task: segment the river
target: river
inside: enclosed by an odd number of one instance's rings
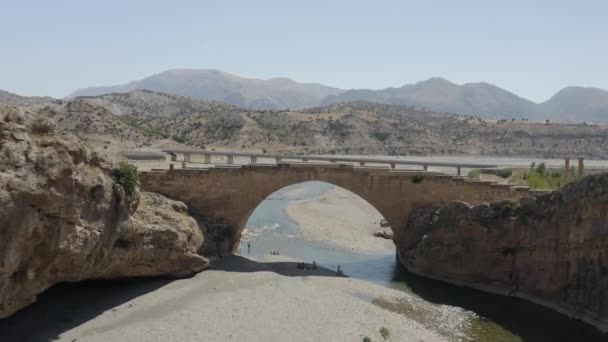
[[[424,309],[414,315],[409,311],[408,316],[429,328],[455,341],[607,341],[608,336],[602,334],[594,328],[577,320],[571,319],[538,305],[515,298],[511,298],[459,287],[436,281],[423,278],[409,273],[396,261],[394,248],[372,253],[354,251],[321,242],[307,240],[300,237],[298,224],[285,215],[285,208],[293,201],[319,198],[334,186],[319,182],[308,182],[278,190],[259,205],[248,221],[250,250],[245,243],[241,245],[240,253],[254,259],[258,258],[272,251],[277,251],[282,255],[305,262],[314,261],[323,267],[334,270],[339,264],[347,276],[360,279],[403,291],[416,296],[429,306],[441,306],[441,310],[449,310],[458,314],[459,318],[468,322],[464,331],[443,328],[442,317],[426,317]],[[371,301],[388,310],[406,314],[410,307],[405,303],[401,306],[385,302],[376,298]]]

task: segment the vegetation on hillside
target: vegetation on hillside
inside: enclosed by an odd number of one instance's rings
[[[468,173],[468,177],[474,179],[478,179],[482,178],[484,174],[489,175],[493,175],[505,179],[507,184],[518,185],[523,185],[528,186],[533,189],[546,190],[551,190],[560,188],[572,181],[577,179],[576,171],[573,166],[566,175],[562,169],[553,169],[549,170],[544,163],[532,163],[528,169],[505,169],[495,170],[491,169],[487,170],[473,169]]]
[[[524,180],[527,185],[534,189],[544,189],[548,190],[555,189],[562,187],[576,178],[574,175],[575,170],[571,169],[568,175],[564,174],[563,170],[554,170],[548,171],[544,163],[540,163],[535,167],[533,163],[528,171],[518,174],[517,176]]]
[[[92,136],[94,141],[110,141],[114,144],[127,145],[131,148],[148,146],[164,138],[196,147],[218,145],[243,149],[279,149],[287,153],[423,155],[475,154],[479,155],[560,157],[564,155],[572,155],[590,158],[608,158],[608,128],[581,124],[550,124],[520,120],[503,120],[499,123],[471,116],[432,112],[407,106],[382,104],[358,101],[299,110],[247,110],[227,104],[147,91],[137,91],[126,94],[111,94],[97,97],[83,98],[52,104],[40,113],[54,119],[59,126],[85,138]]]

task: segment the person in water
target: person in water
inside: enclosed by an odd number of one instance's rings
[[[339,275],[343,275],[343,272],[340,265],[338,265],[337,268],[337,274]]]

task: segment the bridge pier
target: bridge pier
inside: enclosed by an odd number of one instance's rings
[[[255,164],[257,163],[257,157],[255,156],[251,156],[250,159],[250,164],[254,165]]]
[[[279,164],[281,162],[282,158],[275,158],[276,164]]]
[[[171,161],[177,161],[177,155],[174,153],[170,153],[171,159]]]
[[[189,153],[184,153],[184,162],[190,162],[191,158],[191,154]]]
[[[584,176],[584,158],[578,158],[578,177],[581,178]]]
[[[233,164],[233,156],[231,155],[227,155],[227,164]]]
[[[564,169],[563,178],[567,180],[570,178],[570,158],[565,158],[564,161]]]
[[[211,155],[207,154],[205,154],[204,157],[204,163],[207,164],[211,164]]]
[[[457,175],[460,176],[461,174],[461,167],[459,166],[457,166]]]
[[[423,170],[426,171],[428,171],[428,165],[421,165],[423,166]]]
[[[391,163],[390,165],[391,169],[395,169],[396,166],[395,163]]]

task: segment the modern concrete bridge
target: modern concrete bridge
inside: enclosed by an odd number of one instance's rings
[[[456,169],[456,174],[461,175],[462,168],[492,168],[498,165],[469,163],[465,163],[418,161],[413,161],[385,158],[371,158],[367,157],[306,155],[295,155],[273,154],[244,152],[222,151],[166,149],[162,151],[172,156],[170,161],[182,161],[184,168],[189,163],[197,163],[191,156],[200,156],[204,159],[198,163],[207,164],[214,164],[212,157],[225,157],[227,165],[235,165],[235,158],[247,161],[247,165],[252,165],[259,164],[258,160],[274,160],[275,165],[285,161],[300,161],[304,162],[315,161],[350,163],[362,166],[369,164],[381,164],[388,165],[394,169],[397,165],[420,166],[423,170],[427,171],[429,166],[434,167],[452,167]]]
[[[376,208],[384,217],[393,229],[396,241],[401,239],[411,210],[416,207],[434,205],[449,201],[459,200],[473,204],[504,199],[515,199],[528,195],[529,189],[525,187],[516,187],[422,171],[410,171],[395,169],[325,163],[299,163],[295,164],[281,163],[277,165],[255,165],[255,158],[252,165],[206,168],[208,169],[175,169],[145,172],[140,173],[141,188],[145,191],[157,192],[171,198],[185,202],[193,212],[226,223],[225,239],[218,243],[218,248],[224,253],[230,253],[237,248],[244,227],[251,214],[260,203],[274,192],[287,186],[309,181],[322,181],[339,186],[356,194]],[[334,161],[357,161],[363,165],[368,161],[372,162],[401,163],[401,161],[351,158],[340,158],[326,157]],[[451,166],[481,167],[472,164],[447,164]],[[204,156],[225,155],[225,152],[210,153],[206,152]],[[272,156],[264,155],[264,157],[288,159],[284,156]],[[249,153],[244,155],[253,158],[258,157]],[[316,156],[310,156],[311,160],[321,158]],[[192,152],[181,152],[186,156]],[[296,159],[307,159],[299,155]],[[178,154],[174,150],[168,153]]]

